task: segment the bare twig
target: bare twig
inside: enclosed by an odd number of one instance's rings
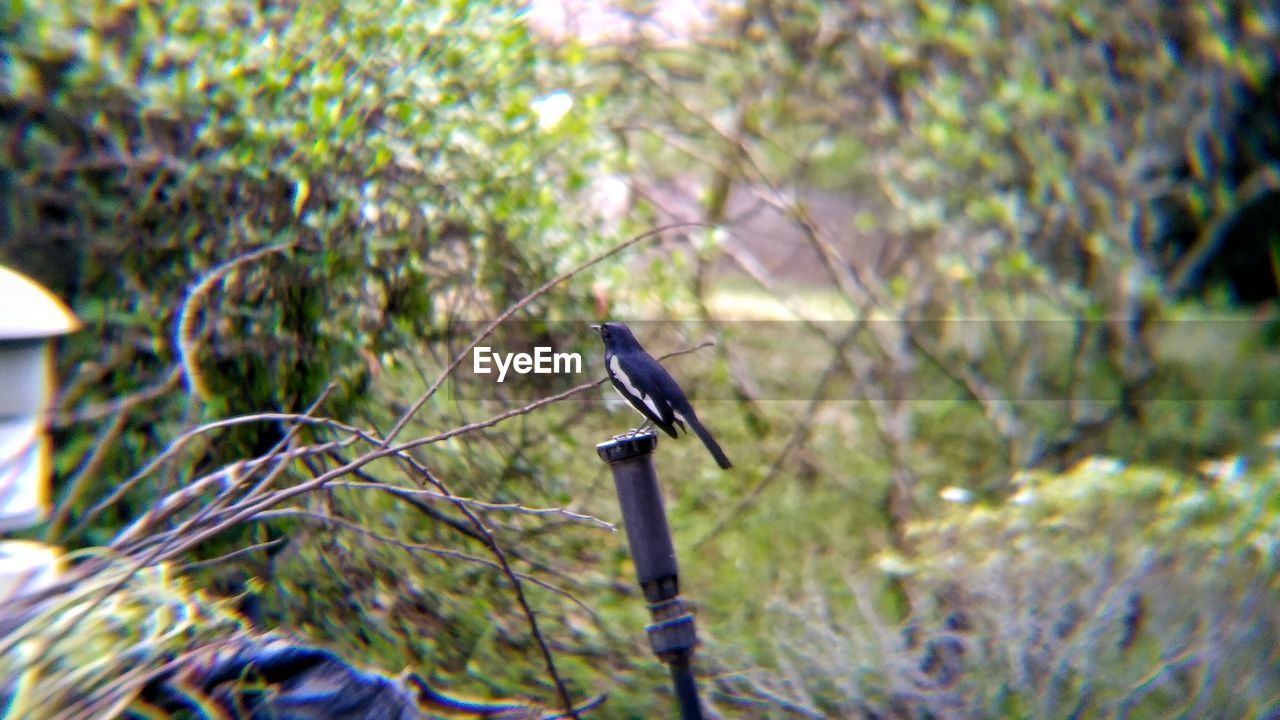
[[[417,489],[409,489],[389,484],[377,482],[351,482],[342,481],[330,483],[330,487],[344,487],[356,489],[373,489],[386,492],[403,493],[456,503],[462,503],[480,510],[499,511],[536,516],[558,516],[574,522],[589,524],[616,533],[616,526],[593,516],[574,512],[563,508],[538,508],[528,507],[515,503],[495,503],[449,495],[431,490]]]
[[[72,529],[72,533],[79,532],[108,507],[116,503],[135,485],[177,454],[192,439],[215,430],[237,425],[261,422],[286,422],[322,425],[352,435],[354,439],[359,439],[374,445],[380,445],[381,441],[376,435],[330,419],[292,413],[257,413],[205,423],[184,433],[170,443],[161,454],[155,457],[131,476],[116,486],[113,492],[90,508]],[[264,462],[268,458],[264,457],[251,461],[243,461],[234,466]],[[216,475],[228,469],[217,471]]]
[[[296,243],[289,242],[265,247],[246,253],[219,265],[191,286],[180,310],[175,335],[175,342],[178,352],[178,361],[188,386],[188,391],[197,397],[204,398],[207,392],[195,362],[196,342],[193,333],[199,305],[205,295],[226,275],[241,266],[260,259],[268,255],[292,249]]]
[[[222,555],[202,560],[189,562],[176,567],[176,574],[184,574],[235,559],[261,551],[272,549],[287,541],[288,538],[281,537],[270,540],[242,547]]]
[[[73,477],[69,480],[45,531],[45,542],[57,543],[59,535],[87,482],[98,470],[127,424],[129,406],[123,405],[116,411],[115,418],[100,431],[95,439],[93,448]]]
[[[466,516],[473,526],[484,538],[491,552],[510,582],[518,603],[524,613],[532,635],[541,652],[548,674],[553,681],[565,712],[572,718],[578,718],[577,711],[563,679],[558,672],[552,652],[542,633],[534,612],[525,595],[521,578],[512,568],[505,553],[497,542],[492,533],[465,503],[455,503],[458,510]],[[432,483],[447,493],[452,494],[437,478]]]
[[[141,390],[114,398],[108,401],[74,409],[60,410],[51,417],[51,424],[55,427],[65,427],[82,422],[92,422],[117,413],[124,409],[156,399],[172,392],[182,378],[182,368],[174,364],[162,379]],[[61,394],[57,404],[61,407],[69,393],[64,390]],[[92,382],[87,384],[96,387],[101,380],[95,375]]]
[[[483,566],[495,570],[502,571],[502,566],[493,561],[465,553],[427,544],[407,542],[378,533],[346,519],[335,516],[293,507],[287,507],[264,511],[254,519],[267,519],[275,517],[299,517],[333,525],[369,538],[378,542],[396,547],[411,553],[424,552],[441,558],[458,560]],[[570,592],[557,586],[527,574],[517,573],[520,579],[531,582],[551,592],[566,598],[593,617],[597,617],[595,611]]]
[[[400,418],[384,440],[384,448],[390,445],[410,420],[426,403],[475,347],[493,332],[497,327],[534,300],[553,288],[587,269],[640,242],[658,237],[669,231],[693,227],[708,227],[703,223],[677,223],[652,229],[629,239],[548,281],[515,303],[483,328],[454,358],[419,399]]]
[[[753,506],[763,491],[780,475],[786,461],[795,450],[801,446],[807,437],[815,418],[818,405],[823,401],[827,386],[835,377],[837,371],[844,365],[843,349],[854,342],[866,323],[859,322],[837,342],[836,352],[819,380],[802,416],[801,422],[795,427],[783,448],[777,453],[765,474],[752,488],[742,495],[729,511],[722,516],[710,530],[695,542],[692,547],[696,552],[735,522],[746,516],[747,510]]]

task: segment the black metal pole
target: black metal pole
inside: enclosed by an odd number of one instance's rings
[[[655,432],[645,432],[617,437],[596,446],[599,456],[610,465],[621,509],[629,547],[639,583],[654,621],[647,629],[651,647],[660,660],[669,666],[683,720],[702,720],[703,716],[691,660],[697,641],[693,614],[686,611],[680,599],[677,562],[652,457],[658,441]]]

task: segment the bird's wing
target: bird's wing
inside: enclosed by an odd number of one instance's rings
[[[641,390],[638,384],[625,369],[624,364],[616,353],[607,358],[607,368],[609,377],[616,390],[638,411],[670,436],[675,438],[677,434],[673,426],[673,410],[670,404],[662,398]]]

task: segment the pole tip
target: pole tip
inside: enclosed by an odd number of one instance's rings
[[[652,454],[657,444],[657,435],[652,430],[639,433],[631,433],[615,436],[610,440],[596,445],[598,456],[609,463],[623,462],[640,456]]]

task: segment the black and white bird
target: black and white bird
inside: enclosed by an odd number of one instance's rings
[[[620,322],[592,326],[600,335],[605,348],[605,363],[608,376],[616,390],[649,421],[673,438],[678,437],[676,427],[693,432],[702,442],[722,469],[730,469],[731,463],[710,433],[699,420],[685,394],[666,369],[645,351],[629,328]]]

